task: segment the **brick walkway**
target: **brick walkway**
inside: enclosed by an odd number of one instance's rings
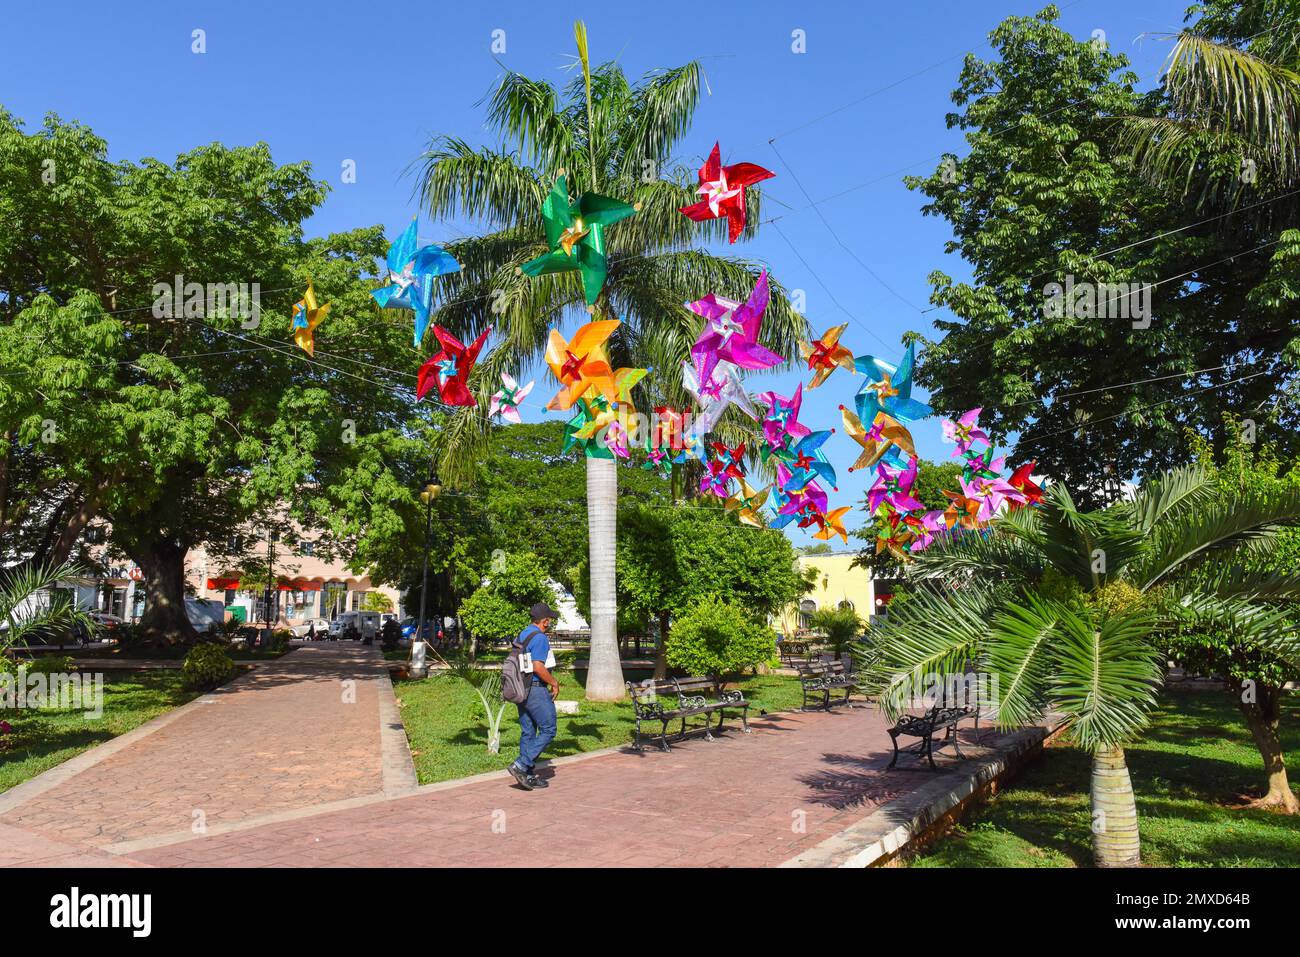
[[[302,647],[279,659],[267,662],[223,687],[0,795],[0,834],[12,839],[0,842],[0,864],[41,857],[41,840],[75,848],[117,850],[170,835],[192,836],[197,832],[235,826],[252,818],[367,796],[414,786],[414,772],[407,752],[405,769],[393,758],[392,735],[380,725],[398,723],[385,664],[377,649],[345,642]],[[30,834],[28,842],[17,841],[13,828]]]
[[[872,706],[826,713],[783,713],[754,719],[750,736],[733,730],[711,742],[695,738],[674,746],[672,752],[619,750],[562,759],[543,769],[552,787],[524,793],[502,772],[417,788],[382,660],[376,651],[345,643],[304,647],[225,688],[0,795],[0,863],[93,866],[484,866],[520,863],[559,866],[775,866],[812,851],[812,859],[829,860],[822,846],[884,806],[883,815],[930,790],[959,785],[976,762],[959,763],[945,750],[939,775],[918,768],[911,756],[887,773],[889,748],[884,719]],[[355,703],[344,701],[344,681],[355,680]],[[194,833],[195,812],[202,812],[207,831]],[[964,742],[963,749],[978,757],[992,752]]]

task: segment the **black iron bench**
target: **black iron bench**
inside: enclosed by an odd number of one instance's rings
[[[934,749],[952,743],[957,757],[964,759],[959,743],[957,732],[959,721],[978,712],[966,707],[949,707],[939,703],[930,708],[923,716],[903,715],[894,726],[888,729],[894,752],[888,768],[895,767],[900,750],[898,740],[901,736],[918,738],[917,744],[906,746],[928,760],[931,769],[938,770],[933,758]],[[942,731],[944,735],[938,743],[934,741],[935,735]]]
[[[808,710],[809,699],[821,696],[820,707],[829,710],[833,702],[831,697],[832,691],[843,690],[844,694],[843,698],[837,700],[852,707],[851,696],[857,689],[855,678],[843,660],[822,660],[803,663],[796,665],[803,692],[803,704],[801,710]]]
[[[780,659],[793,667],[798,661],[809,659],[809,642],[798,640],[784,640],[778,643],[778,651]]]
[[[681,721],[676,740],[683,740],[688,732],[687,719],[700,715],[704,716],[704,738],[712,741],[714,731],[721,731],[726,710],[740,711],[744,733],[750,733],[747,721],[748,702],[741,691],[723,691],[711,702],[707,696],[715,690],[714,682],[709,678],[654,679],[641,683],[627,682],[635,717],[634,750],[643,751],[641,722],[661,722],[660,747],[664,752],[670,750],[667,739],[667,726],[674,721]],[[712,716],[715,712],[718,716],[716,729],[712,724]]]

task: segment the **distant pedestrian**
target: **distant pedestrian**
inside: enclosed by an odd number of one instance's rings
[[[559,691],[559,684],[551,672],[555,665],[555,659],[550,647],[547,631],[558,614],[546,603],[537,603],[530,610],[531,624],[522,630],[517,640],[526,657],[523,669],[531,680],[527,700],[517,704],[521,729],[520,754],[508,769],[518,784],[526,790],[548,787],[548,782],[536,776],[535,765],[540,755],[555,737],[557,726],[555,699]]]

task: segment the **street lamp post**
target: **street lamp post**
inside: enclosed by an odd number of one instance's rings
[[[433,503],[442,490],[435,472],[428,480],[420,495],[421,499],[426,505],[426,521],[419,615],[411,646],[411,662],[410,673],[412,677],[421,678],[427,674],[427,665],[425,659],[425,620],[427,604],[428,570],[431,545],[431,524]]]

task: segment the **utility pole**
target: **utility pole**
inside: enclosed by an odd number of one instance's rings
[[[425,620],[427,604],[428,570],[431,545],[431,527],[433,503],[442,490],[436,472],[432,472],[419,498],[426,504],[426,520],[419,614],[410,649],[411,657],[410,676],[422,679],[427,673],[427,666],[425,662]]]

